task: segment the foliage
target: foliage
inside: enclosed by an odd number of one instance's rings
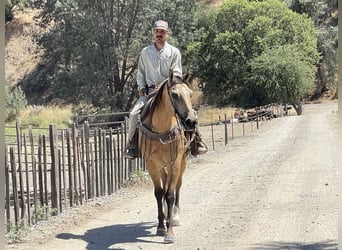
[[[266,99],[262,90],[255,88],[263,82],[251,84],[251,80],[261,80],[262,76],[251,76],[255,73],[262,72],[262,66],[269,71],[268,64],[261,65],[270,61],[278,59],[274,57],[265,58],[271,56],[268,51],[290,45],[297,48],[297,59],[307,67],[313,68],[319,58],[317,51],[317,32],[311,19],[306,14],[300,15],[293,12],[283,3],[276,0],[254,1],[245,1],[232,0],[227,2],[215,14],[206,16],[202,20],[207,31],[200,40],[188,47],[193,57],[193,62],[200,60],[196,69],[196,75],[200,77],[203,92],[209,103],[221,106],[229,104],[241,105],[246,107],[265,104]],[[302,74],[301,79],[309,72],[300,72],[298,67],[296,74],[274,75],[274,82],[295,82],[295,76]],[[303,92],[291,89],[297,100],[303,98]],[[289,63],[283,63],[283,66],[293,66]],[[291,78],[287,79],[276,78],[282,76]],[[292,59],[284,56],[281,60]],[[298,87],[298,89],[308,89],[305,87]],[[282,96],[278,94],[271,99]],[[281,101],[279,98],[273,101]],[[253,64],[256,68],[252,69]],[[300,84],[305,82],[297,82]]]
[[[9,22],[9,21],[13,20],[14,16],[13,12],[15,7],[22,8],[23,8],[29,5],[29,1],[27,0],[5,0],[5,22]]]
[[[337,89],[337,50],[338,44],[337,23],[338,17],[332,10],[337,9],[338,1],[336,0],[296,0],[294,1],[285,1],[292,10],[298,13],[305,13],[310,16],[319,30],[318,41],[318,48],[319,52],[322,56],[317,69],[317,75],[316,92],[313,96],[313,98],[318,97],[328,88],[333,89]]]
[[[136,97],[136,84],[135,75],[139,53],[151,40],[151,28],[154,21],[162,18],[168,20],[172,33],[172,43],[182,49],[186,48],[186,44],[192,40],[192,35],[186,35],[194,28],[193,21],[193,15],[196,1],[194,0],[184,2],[179,0],[166,2],[161,0],[154,1],[146,0],[113,1],[109,0],[102,1],[61,0],[57,1],[47,1],[41,6],[45,9],[41,16],[41,23],[51,30],[38,38],[38,42],[45,52],[44,61],[45,69],[40,69],[39,77],[32,77],[31,82],[38,86],[44,86],[44,88],[51,88],[52,98],[59,98],[76,104],[81,103],[88,103],[100,108],[107,107],[114,111],[128,110]]]
[[[9,87],[9,83],[6,83],[5,88],[5,120],[8,121],[15,119],[20,111],[21,110],[27,105],[27,101],[24,93],[19,86],[17,87]]]
[[[16,224],[12,222],[10,222],[7,226],[7,227],[9,230],[9,231],[6,235],[6,237],[10,243],[14,243],[21,242],[26,237],[29,235],[29,228],[26,224],[24,220],[19,220]]]
[[[245,95],[251,94],[248,99],[255,101],[249,104],[252,105],[258,104],[261,105],[277,102],[294,104],[299,103],[301,98],[311,91],[314,85],[315,69],[301,57],[303,56],[297,48],[293,46],[288,46],[284,45],[277,48],[267,49],[259,56],[250,61],[249,65],[251,69],[249,80],[249,88],[254,90],[247,93]]]

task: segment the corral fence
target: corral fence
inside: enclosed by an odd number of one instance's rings
[[[132,176],[146,170],[142,159],[128,160],[123,157],[123,150],[126,146],[127,128],[127,116],[122,121],[106,122],[97,122],[85,116],[78,117],[72,127],[65,129],[59,129],[53,124],[46,128],[35,128],[31,126],[22,126],[17,122],[15,128],[16,133],[9,138],[6,136],[5,174],[6,178],[5,189],[6,198],[5,205],[7,231],[11,225],[24,221],[30,226],[35,224],[40,220],[46,220],[52,215],[57,215],[70,208],[84,204],[86,200],[90,200],[96,197],[111,195],[126,185]],[[227,119],[226,113],[223,121],[219,117],[219,122],[224,124],[224,131],[215,134],[215,122],[206,125],[211,125],[211,142],[213,150],[215,150],[215,142],[222,141],[222,136],[226,146],[230,133],[230,138],[234,139],[235,130],[239,126],[243,128],[243,135],[246,135],[245,124],[250,123],[249,127],[258,129],[261,122],[284,115],[281,106],[275,104],[244,111],[240,111],[230,115],[231,119]],[[117,116],[128,115],[120,112]]]

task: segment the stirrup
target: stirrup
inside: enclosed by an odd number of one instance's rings
[[[125,158],[133,160],[133,159],[137,158],[136,150],[133,148],[127,148],[123,154],[123,155]]]

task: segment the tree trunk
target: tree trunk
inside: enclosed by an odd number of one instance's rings
[[[298,103],[292,103],[292,105],[296,111],[297,115],[301,115],[302,113],[302,105],[299,101]]]

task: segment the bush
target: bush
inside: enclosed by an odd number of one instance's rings
[[[17,115],[19,114],[20,110],[26,107],[27,103],[27,101],[24,93],[21,89],[20,87],[15,87],[11,88],[6,83],[5,88],[5,119],[7,122],[16,119]]]

